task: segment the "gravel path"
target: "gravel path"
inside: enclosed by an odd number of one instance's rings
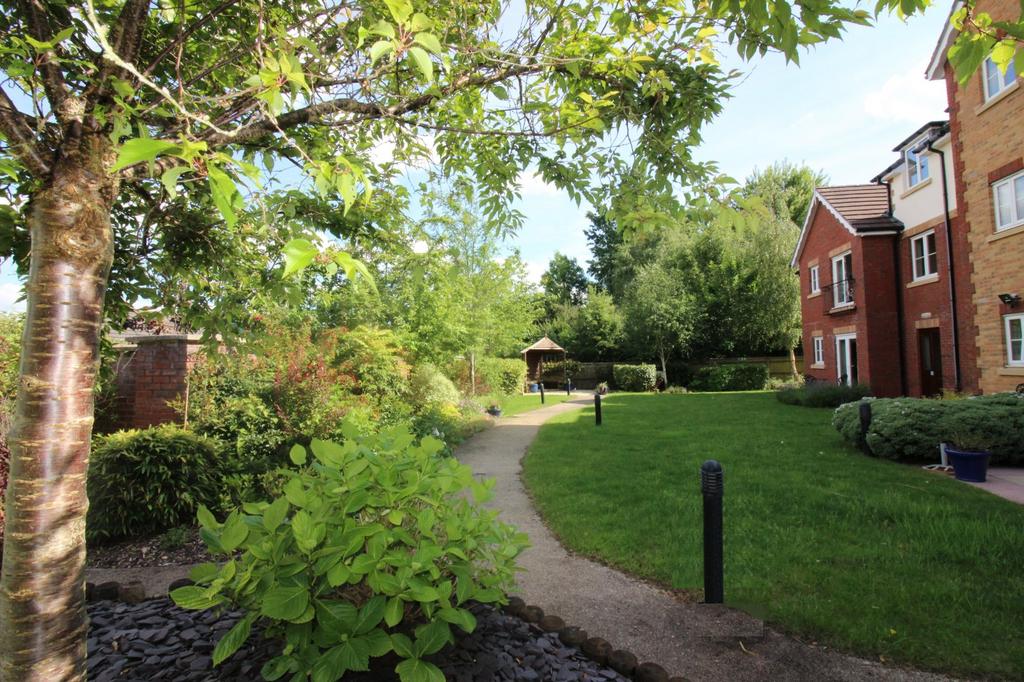
[[[91,682],[147,682],[161,680],[180,682],[250,682],[262,679],[259,672],[263,664],[280,652],[281,643],[261,639],[258,624],[248,642],[229,659],[213,669],[211,654],[219,638],[233,626],[241,614],[185,611],[166,598],[145,601],[135,605],[106,601],[89,604],[88,675]],[[478,628],[468,636],[456,628],[457,643],[428,658],[444,671],[446,679],[458,682],[525,681],[584,681],[629,682],[625,677],[584,657],[577,649],[564,646],[555,634],[546,633],[522,620],[485,606],[475,605]],[[371,671],[345,674],[344,682],[398,682],[393,670],[397,660],[394,656],[377,659]]]
[[[940,675],[894,668],[804,643],[764,627],[761,622],[737,610],[685,602],[670,593],[602,565],[567,552],[539,518],[520,479],[520,463],[542,423],[552,416],[593,403],[593,395],[585,394],[572,401],[501,419],[496,426],[473,437],[460,446],[455,455],[480,477],[496,479],[495,495],[489,505],[501,511],[501,517],[530,535],[531,546],[519,559],[525,571],[518,576],[521,595],[527,603],[534,604],[595,636],[608,640],[614,647],[630,650],[642,661],[652,661],[665,667],[671,675],[682,675],[695,682],[705,680],[740,682],[759,680],[835,680],[839,681],[892,680],[920,682],[950,679]]]

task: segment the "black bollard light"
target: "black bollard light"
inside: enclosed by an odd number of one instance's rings
[[[701,465],[701,486],[703,498],[704,530],[704,585],[705,603],[724,604],[723,549],[723,468],[717,460],[708,460]]]
[[[598,427],[602,424],[602,411],[601,398],[600,394],[595,393],[594,397],[595,411],[595,422]]]
[[[541,403],[544,404],[545,402],[545,394],[544,385],[542,381],[540,384],[540,391]]]
[[[872,419],[872,407],[870,402],[866,401],[861,401],[859,405],[860,435],[860,446],[863,451],[867,452],[867,442],[866,438],[869,430]]]

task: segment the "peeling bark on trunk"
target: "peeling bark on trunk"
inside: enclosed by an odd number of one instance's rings
[[[0,585],[0,680],[39,682],[85,680],[87,618],[84,597],[86,482],[93,417],[93,393],[99,358],[99,337],[103,319],[103,300],[113,254],[110,208],[116,187],[102,169],[107,146],[102,139],[83,141],[82,150],[58,162],[48,183],[31,198],[28,217],[32,248],[27,293],[27,313],[21,353],[20,382],[11,439],[11,472],[6,498],[7,527]]]
[[[795,352],[795,348],[791,346],[788,352],[790,363],[792,379],[795,381],[799,380],[799,372],[796,359]]]

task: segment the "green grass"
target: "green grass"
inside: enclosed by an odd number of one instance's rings
[[[709,457],[722,461],[724,472],[726,602],[766,619],[784,630],[859,654],[952,673],[1024,680],[1024,507],[920,468],[869,458],[844,443],[830,424],[832,410],[786,406],[767,393],[676,395],[612,395],[604,400],[602,428],[593,426],[593,407],[557,416],[543,426],[525,461],[525,480],[548,524],[571,549],[670,587],[699,590],[702,585],[702,536],[699,467]]]
[[[547,391],[545,395],[545,402],[542,406],[539,393],[510,396],[502,396],[496,400],[501,404],[503,417],[511,416],[543,407],[561,403],[569,399],[564,392]],[[484,401],[485,405],[490,403]]]

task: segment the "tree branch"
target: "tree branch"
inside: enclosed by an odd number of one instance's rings
[[[114,27],[110,47],[123,60],[128,63],[134,63],[141,49],[143,35],[150,4],[148,0],[127,0]],[[109,80],[117,71],[119,65],[108,59],[103,61],[100,73],[95,76],[83,96],[90,106],[107,97],[109,90]]]
[[[0,87],[0,130],[8,140],[15,155],[33,175],[40,179],[46,177],[50,171],[50,162],[40,145],[33,128],[29,121],[33,117],[28,117],[17,109],[6,92]]]
[[[64,78],[59,66],[55,60],[55,48],[50,48],[39,55],[39,68],[42,78],[43,87],[49,101],[51,109],[60,119],[62,115],[61,105],[69,95]],[[26,20],[29,31],[35,39],[47,43],[53,39],[54,34],[50,24],[48,10],[40,0],[20,0],[19,5]]]
[[[184,30],[159,53],[142,73],[147,76],[151,74],[154,68],[175,49],[178,45],[182,44],[196,31],[227,9],[238,2],[240,0],[225,0],[203,17]]]

